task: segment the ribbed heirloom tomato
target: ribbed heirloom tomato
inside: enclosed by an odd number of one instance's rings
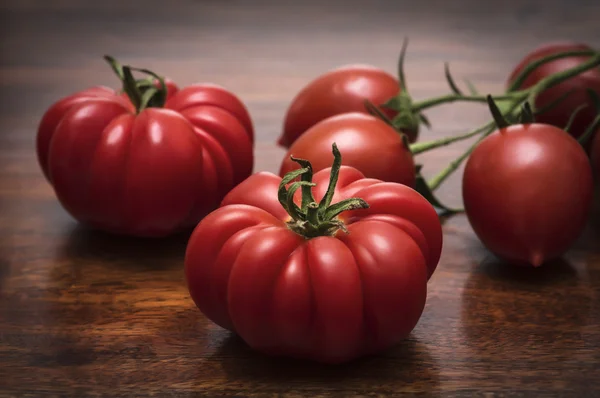
[[[40,166],[64,208],[76,219],[95,228],[113,233],[140,236],[162,236],[195,226],[202,217],[217,207],[226,193],[250,174],[253,167],[253,129],[251,119],[244,105],[234,94],[215,84],[194,84],[180,90],[172,81],[162,79],[151,72],[142,70],[153,77],[149,80],[134,80],[131,71],[136,69],[121,66],[107,56],[113,68],[123,81],[124,93],[105,87],[94,87],[60,99],[49,108],[40,122],[37,134],[37,152]]]
[[[185,258],[185,274],[190,294],[197,307],[213,322],[236,333],[252,348],[268,355],[294,357],[329,363],[339,363],[384,350],[406,337],[416,325],[423,311],[427,293],[427,283],[437,266],[442,249],[442,228],[435,209],[418,193],[407,186],[368,178],[354,168],[341,165],[340,155],[334,144],[334,165],[313,175],[309,161],[296,159],[304,167],[283,177],[264,172],[254,174],[231,191],[225,198],[221,207],[199,222],[189,241]],[[297,176],[302,180],[291,183]]]
[[[286,112],[283,131],[278,140],[279,145],[287,148],[291,145],[310,128],[319,122],[327,118],[344,113],[357,112],[368,113],[363,100],[368,99],[373,103],[379,105],[384,103],[391,98],[398,95],[400,89],[399,80],[382,69],[369,65],[347,65],[329,71],[321,75],[309,83],[295,96]],[[383,106],[381,109],[388,117],[393,118],[397,112]],[[406,130],[410,142],[415,141],[419,132]]]
[[[282,177],[289,172],[300,167],[291,157],[302,158],[310,161],[315,172],[324,169],[331,165],[332,157],[330,149],[333,142],[337,144],[340,150],[344,155],[344,165],[351,166],[361,171],[366,177],[404,184],[414,188],[416,179],[416,171],[413,156],[402,137],[395,129],[379,118],[368,114],[353,112],[330,117],[316,124],[307,131],[291,145],[281,164],[279,173]]]
[[[474,231],[485,246],[499,257],[515,264],[539,266],[548,260],[557,258],[564,254],[581,234],[586,223],[591,209],[593,190],[593,179],[589,160],[582,146],[570,135],[557,127],[540,123],[525,123],[500,128],[482,141],[471,154],[465,166],[463,177],[463,196],[466,215]]]
[[[571,116],[580,106],[585,105],[576,115],[569,131],[575,138],[580,137],[594,119],[597,113],[594,103],[587,90],[593,90],[600,96],[600,68],[593,68],[566,80],[561,83],[543,91],[536,99],[536,108],[541,109],[554,103],[553,107],[535,116],[537,122],[550,124],[564,129],[567,125]],[[589,46],[581,43],[565,42],[546,43],[536,48],[524,57],[515,67],[508,79],[507,85],[511,85],[517,77],[531,62],[547,56],[569,51],[579,51],[592,50]],[[528,88],[550,75],[575,67],[589,60],[590,56],[582,56],[578,55],[556,59],[545,63],[534,69],[517,89]]]

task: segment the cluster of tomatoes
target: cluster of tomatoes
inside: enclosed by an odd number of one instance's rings
[[[252,348],[266,353],[338,363],[383,350],[405,338],[415,327],[425,307],[428,283],[440,260],[443,240],[442,225],[430,195],[425,193],[411,146],[418,143],[420,125],[430,123],[412,104],[401,73],[397,78],[374,66],[347,66],[327,72],[308,84],[291,102],[278,143],[288,149],[278,174],[254,172],[254,128],[248,109],[234,93],[214,84],[196,84],[180,89],[174,82],[143,69],[125,66],[105,57],[124,86],[119,90],[96,86],[61,99],[48,108],[38,127],[37,149],[40,166],[61,204],[74,218],[95,228],[116,234],[158,238],[193,228],[186,251],[185,268],[189,292],[197,307],[213,322],[240,335]],[[538,265],[565,252],[581,232],[589,215],[593,193],[593,168],[600,177],[600,133],[585,148],[576,138],[584,136],[598,114],[595,92],[600,94],[600,68],[596,66],[545,90],[535,100],[538,109],[552,103],[554,107],[530,120],[499,121],[497,107],[489,106],[498,123],[469,154],[463,177],[464,210],[476,234],[493,253],[515,263]],[[532,86],[547,77],[588,61],[592,55],[557,58],[538,67],[514,90]],[[590,47],[570,44],[539,47],[515,68],[508,81],[510,86],[524,68],[539,57]],[[132,72],[142,72],[149,77],[136,80]]]

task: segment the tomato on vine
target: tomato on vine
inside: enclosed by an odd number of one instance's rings
[[[325,119],[346,113],[371,113],[364,105],[366,100],[374,104],[393,121],[394,127],[406,134],[409,143],[417,142],[421,123],[429,127],[429,120],[419,112],[414,112],[412,108],[412,100],[408,92],[406,81],[404,76],[403,67],[408,41],[404,40],[398,61],[398,77],[394,77],[383,69],[370,65],[359,64],[345,65],[326,72],[310,82],[294,97],[286,112],[283,130],[277,141],[278,145],[288,148],[297,140],[314,126]]]
[[[592,170],[586,152],[577,140],[562,129],[551,125],[535,122],[525,107],[524,117],[520,122],[510,125],[503,119],[490,96],[490,107],[498,125],[498,129],[483,139],[470,154],[465,166],[462,183],[462,189],[465,211],[471,226],[480,240],[492,253],[511,263],[538,266],[549,260],[562,256],[581,234],[590,213],[593,194],[593,183]]]

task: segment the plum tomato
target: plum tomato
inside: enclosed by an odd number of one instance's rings
[[[300,166],[289,157],[308,159],[316,171],[329,167],[333,159],[330,148],[333,142],[337,144],[340,150],[344,155],[344,164],[360,170],[366,177],[404,184],[411,187],[415,186],[416,177],[415,163],[410,149],[406,147],[401,135],[392,127],[377,117],[359,112],[352,112],[329,117],[316,124],[307,131],[292,144],[282,162],[279,173],[281,177]]]
[[[368,113],[364,105],[364,100],[367,99],[376,105],[381,105],[393,97],[397,96],[400,91],[399,80],[382,69],[369,65],[348,65],[331,70],[318,77],[305,86],[294,98],[286,112],[282,134],[278,139],[278,145],[287,148],[311,127],[317,123],[329,117],[343,113],[356,112]],[[379,107],[390,119],[396,115],[396,111],[380,106]],[[406,132],[410,142],[415,142],[418,134],[418,130]]]
[[[588,218],[593,196],[593,179],[589,159],[583,147],[568,133],[554,126],[538,123],[512,125],[496,130],[479,144],[468,158],[463,175],[462,188],[465,212],[474,231],[483,244],[492,252],[505,261],[517,264],[539,266],[547,260],[559,257],[565,253],[582,232]]]

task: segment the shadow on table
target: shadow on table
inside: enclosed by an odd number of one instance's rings
[[[489,259],[474,269],[465,283],[462,296],[461,327],[470,348],[480,355],[481,367],[490,366],[499,361],[552,362],[553,358],[536,355],[542,347],[555,347],[551,352],[559,362],[561,356],[576,349],[581,342],[581,329],[595,322],[591,318],[593,301],[595,297],[594,287],[586,272],[579,273],[570,263],[563,259],[556,260],[545,264],[538,268],[508,265],[497,259]]]
[[[474,281],[486,279],[500,284],[505,283],[509,283],[514,287],[538,286],[551,285],[556,283],[563,284],[569,281],[573,282],[578,276],[577,270],[565,259],[561,258],[549,261],[539,267],[516,265],[511,264],[489,255],[472,273],[468,281]]]
[[[180,267],[184,258],[186,246],[192,231],[188,231],[162,238],[139,238],[115,235],[92,229],[78,223],[67,235],[59,253],[60,257],[71,259],[79,259],[87,261],[101,261],[105,263],[117,263],[122,266],[152,270],[165,269],[173,266]]]
[[[439,384],[439,367],[436,360],[431,356],[426,346],[417,340],[410,338],[402,342],[397,346],[377,356],[366,357],[343,364],[330,365],[301,360],[267,356],[251,350],[238,335],[230,334],[213,357],[220,362],[227,377],[231,380],[260,384],[262,388],[275,388],[279,391],[288,389],[293,390],[302,390],[306,387],[365,394],[393,392],[419,392],[436,390]]]

